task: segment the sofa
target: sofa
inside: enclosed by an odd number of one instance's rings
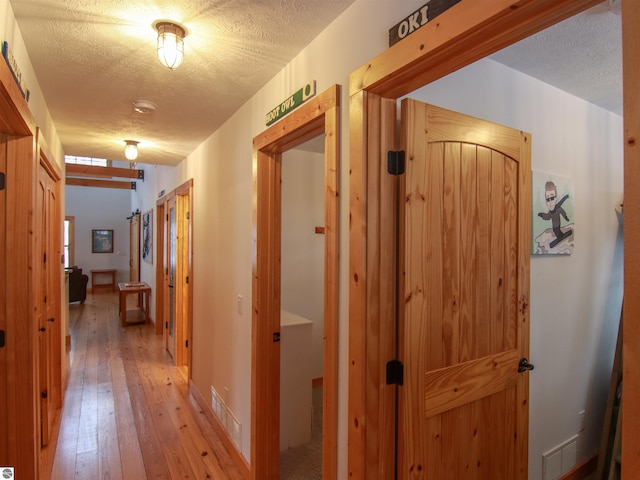
[[[69,270],[69,303],[76,302],[85,303],[87,292],[88,276],[82,273],[82,269],[72,265]]]

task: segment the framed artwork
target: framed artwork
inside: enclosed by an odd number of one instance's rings
[[[113,230],[94,229],[92,232],[92,253],[113,253]]]
[[[534,171],[532,175],[532,209],[532,255],[571,255],[574,248],[574,235],[575,231],[574,216],[575,187],[573,179]]]
[[[142,259],[149,263],[153,263],[152,252],[152,244],[153,232],[152,228],[153,210],[150,210],[142,214]]]

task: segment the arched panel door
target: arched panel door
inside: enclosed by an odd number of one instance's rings
[[[401,264],[404,270],[400,280],[400,358],[405,367],[404,386],[400,387],[399,418],[399,479],[527,479],[528,401],[528,373],[519,371],[520,359],[528,357],[528,320],[530,201],[530,139],[528,134],[409,99],[402,102],[402,140],[406,153],[406,172],[401,195]]]

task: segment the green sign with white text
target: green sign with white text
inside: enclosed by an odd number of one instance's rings
[[[269,126],[277,121],[315,95],[315,81],[312,81],[294,93],[266,114],[266,126]]]

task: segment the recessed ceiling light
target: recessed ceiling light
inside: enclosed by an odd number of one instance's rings
[[[149,101],[144,100],[140,100],[138,101],[134,101],[133,103],[133,107],[135,111],[139,113],[144,114],[152,112],[156,110],[156,105],[153,103]]]

